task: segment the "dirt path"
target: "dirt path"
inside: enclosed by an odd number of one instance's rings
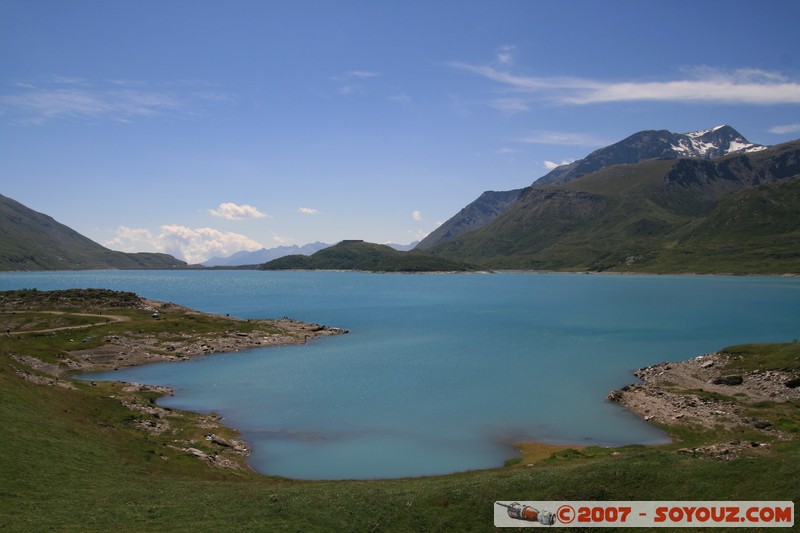
[[[37,311],[37,313],[45,314],[62,315],[68,314],[74,316],[105,318],[107,322],[118,322],[131,321],[130,317],[118,315],[95,314],[89,313],[76,313],[61,311]],[[88,328],[96,326],[96,323],[91,323],[87,324],[83,324],[35,330],[15,331],[6,330],[6,334],[11,335],[16,335],[46,333],[58,331],[78,329]]]

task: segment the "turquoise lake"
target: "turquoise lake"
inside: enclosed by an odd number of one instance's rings
[[[515,454],[512,443],[526,441],[612,446],[666,442],[665,435],[604,398],[610,390],[634,381],[633,370],[667,360],[681,360],[739,343],[788,341],[800,337],[800,278],[685,276],[643,276],[517,273],[404,275],[335,272],[179,271],[88,271],[90,272],[0,273],[0,290],[24,288],[49,289],[99,287],[136,292],[144,297],[173,302],[204,311],[249,318],[289,317],[349,329],[351,334],[315,340],[307,344],[201,357],[186,362],[150,365],[91,377],[173,386],[176,394],[159,402],[165,406],[222,414],[227,425],[237,428],[253,450],[249,463],[261,473],[305,479],[380,478],[429,475],[500,466]]]

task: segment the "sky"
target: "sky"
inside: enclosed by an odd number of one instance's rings
[[[641,0],[284,0],[0,0],[0,192],[114,250],[165,252],[193,263],[243,250],[351,239],[404,244],[419,240],[487,190],[508,190],[527,186],[553,168],[644,130],[695,131],[729,123],[751,142],[772,145],[800,138],[800,1],[672,0],[665,2]]]

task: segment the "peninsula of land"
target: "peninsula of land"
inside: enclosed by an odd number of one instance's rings
[[[67,378],[76,374],[119,369],[149,363],[187,360],[197,356],[240,351],[251,348],[305,343],[311,338],[349,333],[344,329],[298,321],[286,317],[278,319],[242,319],[195,311],[173,303],[150,300],[129,292],[119,292],[103,289],[81,289],[42,291],[26,290],[0,292],[0,316],[5,330],[0,342],[0,354],[7,356],[12,370],[20,378],[33,384],[78,390],[84,383]],[[250,453],[246,443],[236,439],[236,431],[221,425],[219,416],[189,413],[158,406],[154,401],[157,397],[174,393],[170,387],[131,383],[90,381],[92,393],[105,395],[133,413],[133,427],[155,437],[187,435],[163,446],[197,457],[213,466],[236,470],[250,469],[243,459]]]

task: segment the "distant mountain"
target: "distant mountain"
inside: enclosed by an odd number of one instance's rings
[[[386,245],[398,251],[404,251],[402,252],[413,250],[419,243],[419,241],[414,241],[406,245],[401,244],[391,243],[387,243]]]
[[[44,214],[37,212],[10,198],[0,195],[0,270],[66,270],[89,269],[163,269],[181,267],[187,267],[186,263],[166,254],[152,253],[123,253],[106,248]]]
[[[433,257],[418,251],[402,252],[385,245],[370,243],[359,240],[346,240],[324,249],[310,256],[292,255],[273,260],[261,266],[261,270],[353,270],[377,272],[425,272],[462,271],[471,270],[466,265],[438,257]]]
[[[211,267],[232,266],[259,265],[272,260],[289,255],[310,255],[332,245],[320,242],[316,242],[300,246],[295,245],[289,246],[282,246],[254,251],[243,251],[237,252],[227,257],[215,257],[203,262],[203,266]]]
[[[773,147],[711,159],[653,159],[635,164],[613,165],[556,185],[534,185],[524,190],[511,208],[484,227],[432,248],[429,252],[438,256],[491,268],[539,269],[543,270],[732,273],[800,273],[800,140]]]
[[[653,159],[677,159],[682,158],[709,159],[726,155],[761,151],[767,147],[751,143],[732,127],[725,125],[706,130],[682,134],[661,130],[649,130],[636,133],[612,145],[602,148],[575,162],[557,167],[547,174],[535,181],[533,185],[554,185],[566,183],[581,176],[618,164],[632,164]],[[417,248],[427,249],[484,226],[509,209],[515,203],[523,189],[501,192],[487,191],[421,241]]]

